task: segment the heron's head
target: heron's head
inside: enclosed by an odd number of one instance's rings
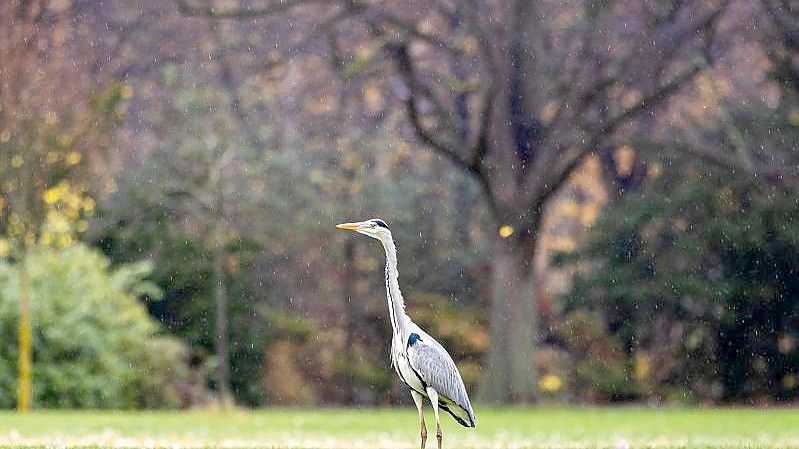
[[[390,239],[391,233],[388,227],[384,221],[380,219],[372,219],[361,222],[345,223],[336,225],[337,228],[342,229],[351,230],[377,239],[383,241],[386,239]]]

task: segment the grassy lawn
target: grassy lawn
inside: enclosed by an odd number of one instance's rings
[[[76,412],[44,411],[22,416],[9,412],[0,412],[0,447],[23,445],[49,447],[82,446],[109,447],[253,447],[278,449],[289,448],[418,448],[418,430],[415,410],[408,408],[389,409],[272,409],[252,411],[219,412],[203,411],[181,412]],[[493,408],[477,407],[478,428],[474,429],[461,428],[447,416],[444,426],[444,448],[601,448],[622,449],[644,447],[706,448],[710,447],[799,448],[799,411],[788,409],[659,409],[633,408]],[[434,427],[428,442],[428,448],[435,448]],[[434,422],[428,413],[428,424]]]

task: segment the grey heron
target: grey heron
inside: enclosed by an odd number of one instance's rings
[[[393,332],[391,346],[391,361],[394,369],[402,381],[410,388],[410,392],[419,414],[421,430],[421,449],[425,448],[427,433],[423,410],[423,399],[427,397],[432,406],[436,422],[436,433],[439,449],[442,444],[442,434],[439,417],[439,409],[446,411],[459,423],[466,427],[475,427],[476,423],[475,416],[462,379],[457,367],[452,358],[442,345],[412,321],[405,312],[404,301],[398,283],[397,254],[392,234],[385,222],[379,219],[373,219],[360,222],[338,224],[336,228],[351,230],[379,240],[383,245],[386,257],[385,274],[389,314]]]

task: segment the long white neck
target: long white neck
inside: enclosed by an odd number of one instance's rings
[[[398,280],[397,258],[396,249],[392,237],[386,240],[381,240],[385,249],[386,255],[386,264],[385,271],[387,295],[389,312],[394,335],[396,337],[405,338],[401,335],[406,326],[409,319],[405,312],[404,300],[399,287]]]

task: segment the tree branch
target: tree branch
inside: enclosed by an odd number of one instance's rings
[[[463,52],[458,48],[452,45],[447,41],[435,35],[422,32],[418,28],[414,23],[406,21],[396,16],[384,11],[376,13],[378,20],[394,26],[414,37],[459,56]],[[365,10],[366,6],[359,2],[348,0],[354,5],[358,5],[357,8]]]
[[[649,110],[678,91],[684,85],[695,78],[706,64],[705,59],[701,59],[671,80],[640,100],[634,105],[625,109],[606,121],[604,125],[593,132],[579,144],[572,147],[567,151],[571,154],[564,154],[560,159],[561,163],[551,171],[552,175],[547,180],[538,194],[534,196],[527,210],[537,209],[543,204],[566,182],[572,173],[594,149],[603,137],[610,135],[620,126],[644,111]]]
[[[227,91],[228,101],[228,108],[238,122],[247,139],[254,150],[259,151],[265,151],[265,143],[261,137],[258,129],[249,122],[246,112],[242,110],[242,98],[239,92],[239,87],[236,82],[231,68],[225,60],[224,38],[218,26],[210,28],[214,35],[219,46],[214,59],[218,64],[221,83]]]
[[[306,50],[314,40],[325,34],[342,20],[348,17],[352,12],[348,10],[342,10],[323,21],[316,26],[304,36],[302,40],[291,45],[286,49],[281,52],[283,57],[279,56],[272,58],[265,62],[264,67],[268,70],[276,67],[283,63],[284,56],[290,58]]]
[[[591,141],[595,143],[599,137],[612,133],[620,125],[642,112],[653,107],[676,92],[685,84],[693,80],[696,76],[707,64],[706,60],[702,57],[698,57],[697,61],[684,71],[673,78],[667,83],[661,86],[632,106],[619,113],[607,121],[599,130],[595,131],[592,135]]]
[[[405,44],[394,46],[394,57],[397,63],[398,71],[408,90],[404,100],[409,121],[413,127],[417,136],[430,147],[450,160],[455,166],[476,178],[488,202],[492,215],[498,219],[504,216],[495,197],[490,182],[479,159],[467,160],[458,152],[456,144],[436,138],[424,125],[417,104],[419,89],[413,64]]]
[[[482,106],[480,109],[478,117],[478,126],[475,135],[474,143],[471,145],[472,151],[471,165],[481,168],[482,164],[482,160],[485,155],[487,149],[491,118],[494,104],[494,97],[497,89],[492,84],[486,91],[481,102]]]
[[[393,46],[393,52],[397,63],[398,71],[403,80],[408,91],[404,99],[409,120],[414,127],[418,136],[426,143],[431,146],[451,160],[457,165],[468,170],[469,162],[458,153],[456,144],[435,137],[426,127],[422,122],[421,114],[418,107],[419,93],[426,91],[423,87],[419,85],[414,67],[405,44],[402,44]]]
[[[178,0],[178,9],[180,13],[186,16],[193,16],[228,19],[251,19],[283,12],[287,11],[297,6],[312,3],[338,3],[338,0],[284,0],[259,8],[240,8],[220,10],[213,6],[198,7],[189,4],[188,0]]]
[[[199,7],[189,4],[187,0],[178,0],[178,10],[186,16],[226,19],[247,20],[282,13],[301,5],[316,3],[321,4],[343,5],[351,12],[367,12],[380,22],[398,28],[412,36],[453,53],[460,54],[461,50],[438,36],[420,31],[416,25],[386,11],[376,11],[367,4],[357,0],[283,0],[258,8],[237,8],[220,10],[213,6]]]

